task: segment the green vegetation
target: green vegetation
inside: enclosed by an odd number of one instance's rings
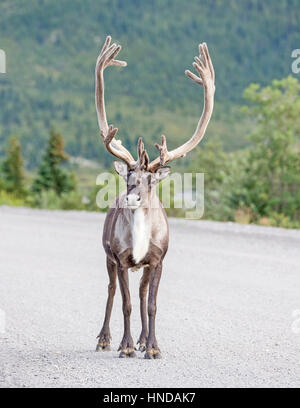
[[[254,105],[245,111],[257,120],[257,130],[251,135],[252,145],[249,154],[242,183],[243,190],[235,197],[240,206],[247,206],[253,214],[252,218],[256,221],[257,215],[273,219],[281,225],[287,226],[291,223],[300,221],[300,161],[299,148],[300,126],[300,83],[295,79],[291,77],[278,81],[273,81],[271,86],[262,89],[256,84],[251,85],[245,92],[245,97]]]
[[[296,228],[300,227],[300,162],[299,147],[300,125],[300,83],[296,78],[288,77],[281,80],[275,80],[268,86],[263,88],[256,84],[252,84],[245,90],[244,95],[249,104],[241,110],[255,123],[255,131],[249,136],[250,144],[248,148],[234,152],[224,152],[221,141],[209,140],[203,147],[193,154],[189,170],[194,173],[205,172],[205,218],[222,221],[236,221],[242,223],[256,223],[264,225]],[[51,209],[99,210],[96,203],[96,195],[106,185],[98,185],[85,191],[85,197],[76,186],[73,172],[68,168],[62,169],[61,165],[69,159],[64,150],[64,141],[61,134],[51,130],[48,143],[40,169],[30,188],[25,189],[24,183],[23,162],[18,141],[14,137],[10,139],[6,158],[1,166],[2,174],[0,181],[0,204],[6,203],[10,205],[28,205]],[[173,187],[171,184],[171,208],[166,210],[170,216],[184,216],[184,211],[174,205]],[[119,180],[115,175],[117,185]]]
[[[99,0],[1,0],[0,5],[0,45],[7,53],[7,74],[0,76],[0,156],[4,154],[4,145],[11,134],[18,135],[22,144],[26,168],[34,169],[40,165],[50,127],[57,129],[65,136],[67,154],[98,160],[104,167],[109,167],[112,161],[99,141],[94,101],[94,72],[95,62],[102,43],[108,33],[124,47],[119,57],[129,62],[126,69],[109,69],[105,74],[109,122],[120,128],[119,134],[127,147],[135,150],[138,137],[144,136],[147,147],[151,147],[150,154],[154,154],[154,141],[159,142],[161,133],[168,135],[170,149],[175,147],[193,132],[201,111],[202,90],[185,77],[184,70],[191,67],[198,43],[203,40],[208,43],[216,70],[216,105],[213,119],[206,137],[222,139],[226,151],[236,150],[247,145],[246,136],[252,124],[238,112],[237,105],[241,103],[242,92],[250,83],[255,82],[266,85],[275,78],[283,78],[290,73],[291,51],[299,47],[300,39],[299,27],[300,15],[299,0],[228,0],[190,1],[174,0]]]
[[[23,168],[23,159],[20,144],[17,138],[10,137],[7,150],[7,156],[0,164],[0,205],[28,206],[47,209],[63,209],[68,210],[72,209],[83,210],[98,210],[96,203],[96,196],[99,190],[102,186],[91,188],[87,191],[87,195],[83,198],[82,191],[78,191],[76,180],[74,173],[70,167],[62,167],[69,159],[68,155],[64,152],[64,140],[61,134],[51,129],[47,146],[44,153],[44,157],[40,167],[36,175],[33,179],[25,176]]]
[[[119,128],[119,138],[134,153],[138,137],[142,136],[151,157],[157,154],[154,148],[162,133],[166,134],[170,150],[182,143],[193,133],[201,111],[203,90],[184,77],[184,69],[191,68],[198,42],[207,41],[216,71],[216,102],[213,117],[202,145],[185,159],[172,164],[172,171],[205,172],[205,218],[290,227],[300,227],[299,100],[299,82],[290,76],[291,50],[299,48],[300,38],[299,25],[300,13],[299,0],[245,0],[211,1],[151,0],[147,1],[129,0],[28,0],[3,0],[0,4],[0,48],[7,52],[7,74],[0,76],[0,204],[36,206],[42,208],[98,210],[95,201],[100,186],[95,186],[95,178],[100,171],[111,169],[112,159],[103,146],[99,136],[94,103],[94,68],[97,55],[107,34],[124,47],[119,57],[129,63],[125,69],[108,69],[105,73],[107,111],[109,121]],[[240,110],[244,88],[248,107]],[[181,216],[183,212],[173,208],[168,211],[170,215]]]
[[[13,193],[16,197],[20,197],[24,196],[25,192],[25,188],[24,183],[25,179],[23,165],[23,158],[21,154],[21,147],[19,141],[16,137],[11,137],[9,140],[9,144],[7,150],[7,157],[3,162],[1,167],[2,181],[0,178],[0,186],[9,193]]]
[[[38,175],[32,186],[32,190],[36,193],[40,193],[44,190],[52,190],[59,196],[63,193],[67,193],[73,191],[75,187],[75,182],[74,177],[63,170],[60,165],[69,159],[68,155],[64,151],[64,141],[61,134],[51,130],[47,148],[41,165],[38,171]]]
[[[263,88],[253,83],[245,90],[244,95],[251,105],[242,109],[245,113],[251,116],[256,125],[255,131],[250,137],[251,144],[248,149],[233,153],[224,153],[220,144],[210,140],[194,159],[191,170],[205,172],[205,218],[220,220],[230,220],[245,223],[253,222],[267,225],[287,227],[300,227],[300,160],[299,147],[300,125],[300,85],[297,79],[289,77],[282,80],[274,80],[270,86]]]

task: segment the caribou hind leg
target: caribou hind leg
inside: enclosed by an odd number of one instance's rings
[[[145,267],[143,273],[140,283],[139,293],[140,299],[140,310],[142,326],[142,330],[139,338],[137,342],[139,345],[139,351],[144,352],[146,349],[146,343],[148,335],[147,306],[147,292],[149,283],[150,275],[150,269],[149,267]]]
[[[106,307],[105,317],[104,321],[103,326],[97,338],[99,338],[98,343],[96,347],[96,351],[110,351],[110,343],[111,337],[109,325],[114,297],[116,289],[116,285],[117,269],[115,264],[107,257],[107,268],[109,276],[108,297]]]

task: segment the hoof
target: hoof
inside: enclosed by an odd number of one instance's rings
[[[98,343],[96,347],[96,351],[95,349],[96,352],[105,351],[111,351],[111,349],[110,344],[108,344]]]
[[[148,349],[145,354],[144,358],[147,359],[161,359],[162,357],[162,356],[159,349],[157,349],[151,348],[153,349]]]
[[[121,345],[118,350],[119,351],[121,351],[119,355],[119,358],[128,358],[126,357],[132,358],[136,357],[135,349],[133,347],[121,348]]]
[[[135,358],[136,356],[136,355],[135,351],[132,351],[122,350],[119,355],[119,358]]]
[[[97,336],[98,340],[98,343],[96,347],[96,352],[101,351],[111,351],[110,344],[111,336],[109,331],[103,332],[101,331],[99,335]]]

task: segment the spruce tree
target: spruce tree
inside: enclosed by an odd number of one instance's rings
[[[43,190],[54,190],[59,196],[64,192],[68,192],[74,190],[75,186],[74,177],[72,173],[68,173],[61,168],[61,164],[68,161],[70,159],[64,150],[64,140],[61,134],[51,130],[47,147],[41,165],[39,169],[37,178],[34,180],[32,188],[34,192],[39,193]]]
[[[13,193],[17,196],[23,196],[25,193],[25,187],[24,164],[22,155],[21,151],[21,147],[19,139],[13,136],[9,139],[7,151],[7,155],[2,165],[2,173],[3,185],[4,189],[8,192]]]

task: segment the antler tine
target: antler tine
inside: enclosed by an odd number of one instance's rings
[[[166,135],[162,135],[161,138],[161,145],[157,144],[155,144],[155,147],[159,150],[160,154],[160,157],[153,162],[151,164],[151,171],[154,172],[159,168],[164,166],[169,160],[170,162],[170,154],[167,149]]]
[[[149,167],[149,171],[154,172],[159,168],[172,161],[178,158],[183,157],[190,151],[195,148],[202,139],[205,133],[213,111],[215,87],[215,75],[213,66],[206,43],[199,44],[199,57],[195,57],[195,61],[193,65],[200,77],[188,70],[185,71],[186,75],[198,84],[204,86],[204,105],[202,114],[200,118],[195,132],[189,140],[179,147],[169,152],[167,149],[166,139],[164,135],[162,137],[162,144],[155,147],[160,151],[160,156],[150,163]]]
[[[138,166],[142,169],[148,170],[149,161],[149,157],[145,148],[144,145],[142,138],[140,137],[138,140],[138,145],[137,149],[138,153]]]
[[[116,140],[115,137],[118,131],[118,128],[114,128],[112,124],[109,126],[106,136],[103,130],[100,131],[100,133],[107,151],[116,157],[124,161],[130,168],[134,168],[136,165],[136,163],[130,154],[126,149],[121,149],[122,145],[120,140]]]
[[[159,150],[160,156],[153,161],[152,161],[148,167],[150,172],[155,172],[160,168],[164,166],[164,165],[172,160],[173,160],[173,154],[168,151],[167,146],[166,136],[162,134],[161,139],[161,145],[155,143],[155,147]]]
[[[148,170],[149,162],[149,157],[147,151],[145,150],[144,162],[144,166],[145,170]]]
[[[137,152],[138,154],[138,159],[139,161],[142,155],[143,150],[144,152],[144,144],[141,136],[138,140]]]

